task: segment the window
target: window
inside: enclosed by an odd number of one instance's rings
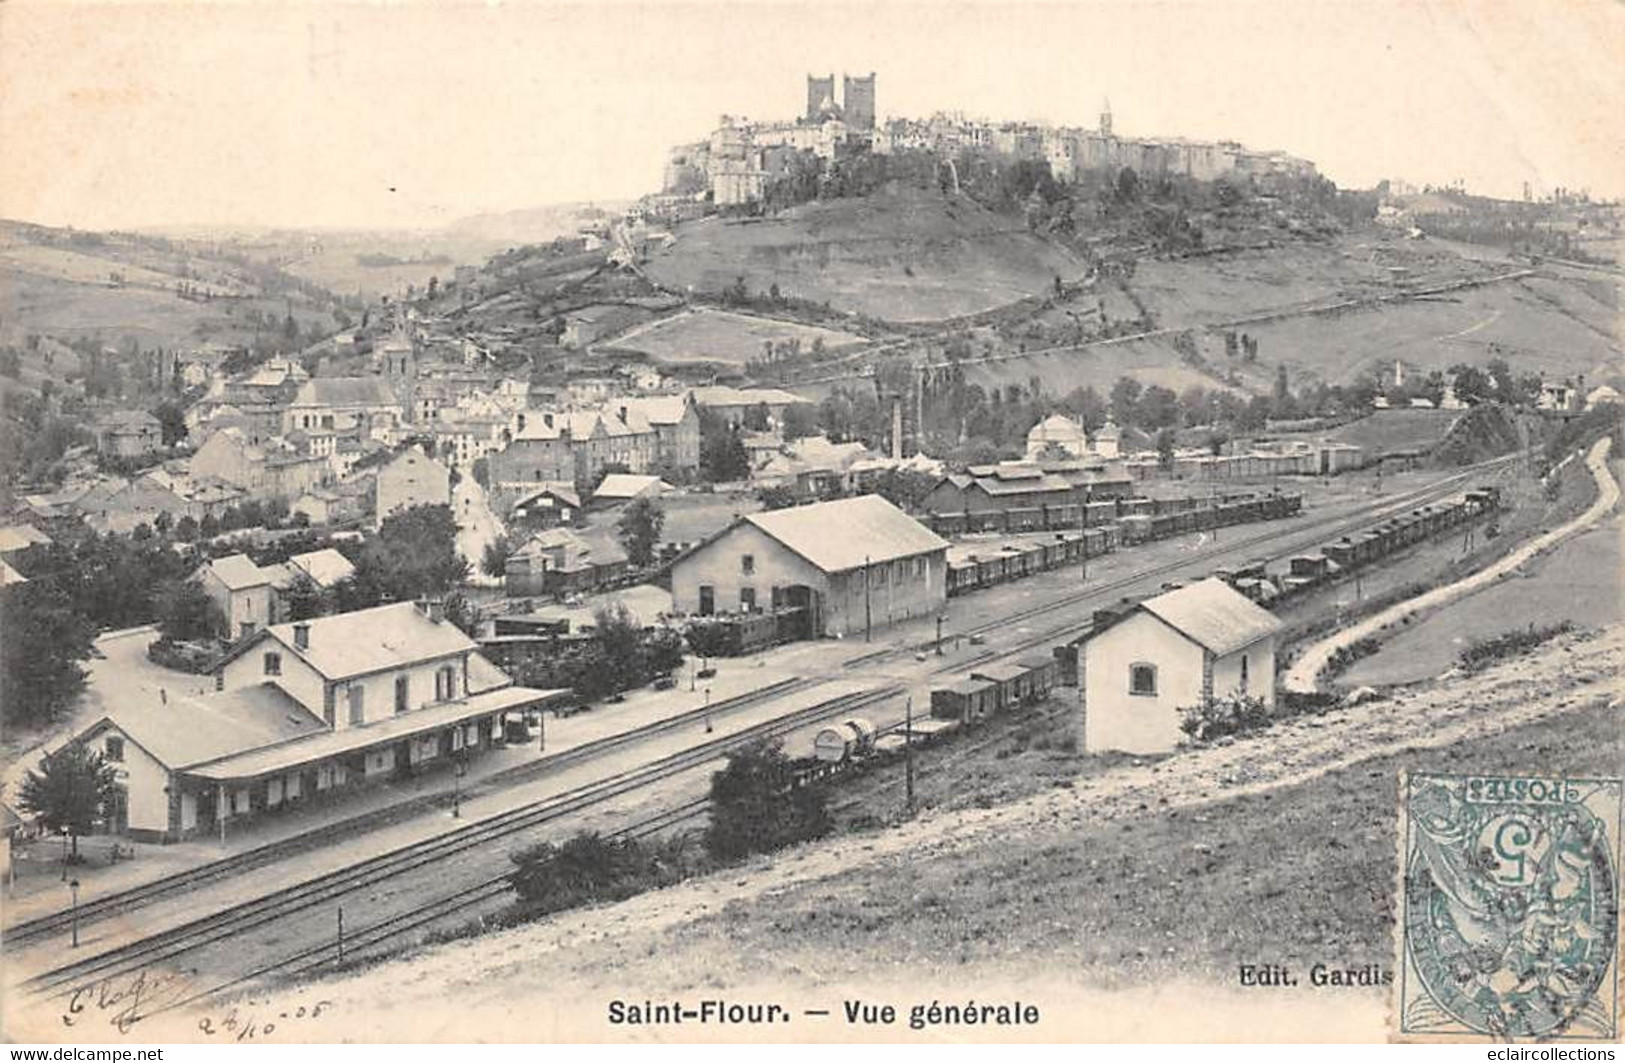
[[[715,610],[715,594],[714,587],[707,585],[703,585],[698,588],[699,595],[698,610],[700,615],[712,615]]]
[[[449,665],[436,670],[436,688],[435,695],[437,701],[447,701],[456,697],[456,679],[455,670]]]
[[[124,758],[124,738],[116,736],[108,736],[105,743],[105,760],[112,762],[122,762]]]
[[[394,712],[399,713],[408,711],[410,698],[410,677],[406,675],[396,676],[394,688]]]
[[[348,702],[349,724],[354,725],[362,725],[365,721],[365,689],[363,685],[356,683],[348,686]]]
[[[754,574],[755,568],[755,562],[754,555],[746,554],[741,556],[741,570],[743,574],[748,575]]]
[[[268,652],[263,655],[263,671],[266,676],[281,676],[281,655],[277,652]]]
[[[330,684],[324,686],[324,718],[328,728],[334,728],[336,719],[336,710],[335,701],[336,695],[335,688]]]
[[[740,605],[741,611],[750,612],[754,612],[756,608],[756,593],[754,587],[745,586],[740,589]]]
[[[1155,665],[1145,664],[1135,664],[1130,666],[1130,673],[1129,694],[1137,696],[1157,696],[1157,673]]]
[[[1247,656],[1243,655],[1240,662],[1240,691],[1244,694],[1248,693],[1249,683],[1249,661]]]

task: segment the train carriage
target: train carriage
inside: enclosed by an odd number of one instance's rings
[[[1015,663],[996,663],[984,666],[970,673],[970,679],[992,683],[995,688],[994,706],[997,710],[1002,711],[1016,706],[1025,701],[1030,684],[1030,669]]]
[[[1044,656],[1035,654],[1018,659],[1017,664],[1027,669],[1028,673],[1026,696],[1027,701],[1034,702],[1046,700],[1058,682],[1059,664],[1053,656]]]
[[[997,685],[989,681],[967,678],[934,690],[930,694],[931,716],[936,719],[953,720],[968,724],[982,719],[996,710],[998,691]]]

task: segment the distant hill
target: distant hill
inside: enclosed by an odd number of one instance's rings
[[[935,321],[979,312],[1043,292],[1059,277],[1075,281],[1087,268],[1078,254],[1028,231],[1019,220],[995,214],[969,198],[913,189],[901,189],[868,196],[809,203],[761,220],[708,218],[680,226],[675,244],[652,255],[645,267],[651,279],[677,291],[719,292],[741,279],[752,293],[766,292],[775,284],[786,297],[829,303],[835,309],[898,322]]]
[[[210,343],[228,346],[247,345],[273,319],[278,327],[290,313],[303,334],[333,331],[340,302],[319,285],[219,245],[144,234],[91,232],[0,220],[0,342],[20,343],[29,333],[66,340],[92,338],[113,346],[133,341],[143,348],[185,348]]]

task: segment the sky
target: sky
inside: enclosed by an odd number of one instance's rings
[[[1625,197],[1625,5],[1606,0],[1463,2],[1360,0],[1103,0],[1091,3],[588,3],[282,3],[269,0],[153,3],[12,0],[0,5],[0,217],[97,229],[192,225],[315,228],[434,227],[471,214],[581,201],[626,199],[657,189],[667,147],[704,137],[722,113],[789,119],[803,108],[807,72],[875,72],[882,117],[958,110],[974,116],[1091,125],[1108,96],[1118,133],[1232,140],[1312,158],[1340,186],[1368,187],[1386,176],[1440,184],[1462,179],[1472,191],[1510,197],[1560,186]]]

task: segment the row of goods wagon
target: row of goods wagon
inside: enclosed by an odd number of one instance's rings
[[[812,754],[788,761],[788,784],[791,788],[831,777],[861,763],[899,755],[908,744],[925,744],[998,713],[1048,700],[1059,678],[1059,662],[1053,657],[1034,655],[979,666],[963,678],[931,691],[929,713],[882,729],[866,718],[853,717],[822,727],[814,736]]]
[[[1069,530],[1055,531],[1051,539],[993,543],[960,556],[951,556],[947,568],[947,594],[953,596],[1079,562],[1086,557],[1097,557],[1124,546],[1242,523],[1286,518],[1301,513],[1302,497],[1297,494],[1266,494],[1214,499],[1131,499],[1089,504],[1093,506],[1111,506],[1121,516],[1077,530],[1075,522]]]
[[[1231,569],[1218,569],[1213,573],[1253,600],[1264,604],[1284,601],[1382,560],[1399,551],[1450,530],[1466,526],[1494,516],[1501,508],[1500,489],[1490,486],[1471,490],[1458,498],[1423,506],[1387,519],[1363,531],[1324,544],[1318,549],[1290,557],[1284,572],[1269,574],[1264,561],[1256,561]]]
[[[931,514],[924,520],[933,531],[944,538],[977,533],[1062,531],[1111,525],[1128,518],[1151,518],[1161,530],[1171,526],[1166,518],[1184,518],[1190,530],[1215,527],[1293,515],[1301,510],[1302,496],[1296,493],[1270,492],[1167,498],[1141,497],[1008,508],[987,511]],[[1165,529],[1158,534],[1176,534]]]

